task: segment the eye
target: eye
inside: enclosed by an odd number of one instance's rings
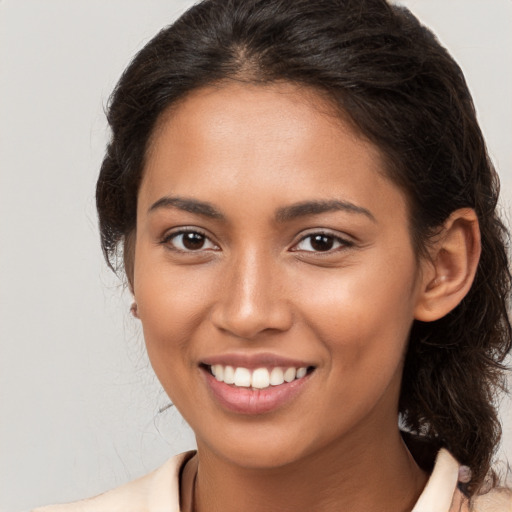
[[[324,233],[313,233],[304,237],[291,249],[295,251],[316,252],[325,252],[334,251],[341,248],[354,245],[350,242],[332,234]]]
[[[206,235],[200,232],[192,230],[180,230],[182,231],[172,233],[165,237],[161,242],[167,245],[170,245],[172,249],[183,252],[194,252],[208,250],[219,250],[218,246],[211,241]]]

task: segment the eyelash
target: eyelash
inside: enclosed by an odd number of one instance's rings
[[[213,242],[210,237],[203,232],[197,229],[187,229],[183,228],[178,231],[167,234],[161,241],[161,244],[168,246],[172,250],[183,253],[199,253],[206,250],[219,250],[218,245]],[[291,252],[298,252],[318,254],[330,254],[352,247],[354,243],[332,233],[323,231],[315,231],[304,236],[291,248]],[[208,243],[212,246],[207,248],[201,247],[195,249],[186,248],[183,244],[183,237],[181,243],[182,247],[177,247],[173,240],[185,235],[199,235],[204,243]],[[321,237],[329,240],[326,242],[334,245],[338,244],[337,247],[329,247],[325,250],[315,250],[312,244],[314,237]],[[310,249],[300,249],[296,247],[309,239]]]
[[[203,232],[195,228],[193,229],[188,229],[184,228],[174,232],[168,234],[163,237],[160,243],[164,245],[177,252],[186,253],[199,253],[205,250],[218,250],[218,246],[212,241],[210,237]],[[173,240],[174,240],[181,236],[188,235],[199,235],[203,239],[205,243],[209,243],[213,246],[206,249],[201,247],[196,250],[192,249],[187,249],[186,247],[180,248],[173,244]],[[183,238],[181,243],[183,246]]]
[[[329,232],[321,231],[314,231],[316,232],[311,232],[304,236],[296,243],[292,249],[293,252],[304,252],[318,254],[331,254],[354,246],[354,243],[348,240]],[[333,248],[331,247],[324,251],[318,250],[314,250],[312,245],[312,241],[314,237],[321,237],[329,239],[333,244],[338,244],[338,246]],[[309,239],[309,244],[312,249],[313,250],[297,249],[298,245]]]

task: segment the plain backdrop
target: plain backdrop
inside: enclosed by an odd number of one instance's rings
[[[191,5],[191,1],[169,0],[0,0],[0,511],[17,511],[52,502],[67,501],[93,495],[151,470],[173,454],[194,446],[193,436],[174,409],[158,412],[168,403],[148,364],[139,327],[129,314],[130,296],[103,262],[99,244],[94,206],[94,185],[108,135],[103,109],[111,89],[132,56],[160,29]],[[502,205],[510,216],[512,200],[512,56],[512,0],[409,0],[404,3],[434,30],[462,66],[471,89],[490,151],[502,178]],[[509,400],[501,404],[505,431],[503,454],[512,459],[512,414]]]

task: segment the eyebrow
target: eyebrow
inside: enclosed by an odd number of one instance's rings
[[[361,214],[367,217],[372,221],[376,223],[377,222],[373,214],[367,209],[359,206],[347,201],[335,200],[315,200],[313,201],[306,201],[281,208],[276,212],[276,220],[279,222],[286,222],[301,217],[336,211],[343,211],[356,214]]]
[[[286,222],[301,217],[336,211],[342,211],[364,215],[374,222],[377,222],[375,218],[371,212],[365,208],[359,206],[347,201],[335,200],[314,200],[297,203],[284,207],[277,210],[275,217],[277,222]],[[173,197],[165,196],[153,203],[148,210],[149,213],[162,208],[175,208],[195,214],[201,215],[213,219],[224,220],[225,216],[210,203],[189,198]]]
[[[148,210],[149,213],[162,208],[175,208],[192,213],[215,219],[224,219],[224,215],[210,204],[210,203],[188,198],[172,197],[165,196],[153,203]]]

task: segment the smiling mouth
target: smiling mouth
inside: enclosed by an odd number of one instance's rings
[[[260,390],[278,386],[298,380],[302,379],[314,371],[315,367],[311,366],[307,367],[274,367],[270,368],[264,367],[250,369],[243,367],[236,367],[228,365],[215,364],[213,365],[202,365],[204,369],[210,373],[218,382],[222,382],[237,388],[248,388],[256,390]]]

